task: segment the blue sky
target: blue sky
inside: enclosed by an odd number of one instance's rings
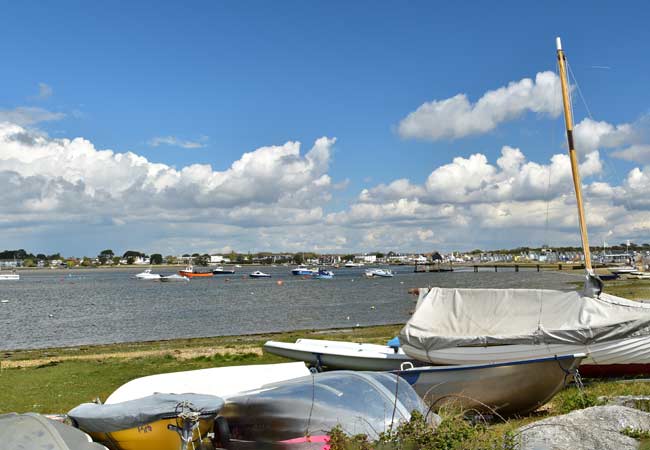
[[[476,204],[495,206],[489,199],[457,199],[441,194],[445,204],[463,210],[444,217],[465,217],[453,224],[415,208],[395,219],[378,212],[355,221],[349,218],[363,191],[403,178],[422,186],[432,172],[456,158],[481,153],[493,167],[504,146],[519,148],[527,160],[546,165],[552,154],[563,152],[564,137],[560,115],[525,108],[487,131],[433,139],[399,132],[399,122],[423,104],[465,94],[471,104],[489,91],[555,68],[554,36],[561,35],[573,70],[596,122],[632,125],[635,137],[617,140],[598,149],[602,167],[584,181],[624,189],[603,201],[612,217],[633,212],[638,223],[647,221],[644,201],[624,203],[645,185],[624,186],[631,170],[638,168],[645,183],[648,152],[643,149],[634,161],[610,155],[635,145],[646,146],[648,104],[648,8],[644,3],[554,2],[528,6],[517,2],[465,4],[346,2],[143,2],[108,2],[14,3],[6,8],[0,43],[5,62],[0,77],[0,118],[16,119],[10,112],[29,107],[30,121],[15,124],[50,140],[84,138],[97,150],[110,149],[117,154],[129,152],[180,170],[193,164],[209,164],[215,172],[227,171],[244,153],[290,141],[302,142],[301,158],[322,135],[336,139],[328,154],[326,168],[315,170],[306,184],[325,174],[330,178],[326,196],[306,194],[290,209],[286,198],[277,204],[267,198],[228,199],[227,204],[202,203],[191,210],[182,206],[158,207],[145,218],[133,212],[143,208],[110,209],[125,201],[124,193],[102,185],[114,202],[110,207],[92,187],[87,163],[62,165],[62,180],[85,183],[87,199],[101,214],[53,197],[61,193],[46,183],[59,175],[41,171],[36,162],[8,163],[3,170],[17,172],[22,178],[39,175],[46,190],[32,195],[52,200],[24,210],[26,198],[8,198],[0,247],[26,247],[75,254],[93,254],[106,247],[137,247],[145,251],[298,250],[316,247],[324,251],[421,250],[528,245],[578,243],[575,231],[566,225],[540,230],[539,224],[526,231],[519,222],[493,226],[475,217]],[[650,240],[649,227],[621,223],[611,229],[595,221],[595,233],[616,240]],[[395,210],[396,200],[416,201],[438,208],[435,194],[402,194],[360,202]],[[497,199],[510,202],[509,213],[529,210],[534,199]],[[20,159],[20,149],[0,146],[0,157],[6,161]],[[576,123],[588,114],[576,95]],[[223,218],[244,207],[247,219]],[[266,189],[301,189],[292,183]],[[57,157],[70,160],[72,153],[64,148]],[[276,211],[285,219],[263,220]],[[308,210],[310,219],[290,220]],[[455,234],[449,230],[465,225],[468,231]],[[147,190],[134,184],[131,188],[141,194]],[[559,192],[541,200],[561,199]]]

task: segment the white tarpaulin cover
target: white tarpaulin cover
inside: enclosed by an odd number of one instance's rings
[[[592,343],[644,335],[650,335],[650,306],[602,293],[598,298],[584,297],[579,292],[567,291],[520,289],[466,289],[434,288],[419,299],[415,312],[401,331],[399,337],[405,352],[411,356],[425,351],[462,346],[521,344],[575,344],[588,345]]]

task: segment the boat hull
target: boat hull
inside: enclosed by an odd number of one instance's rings
[[[410,362],[414,365],[422,364],[411,359],[400,350],[396,351],[392,347],[370,344],[363,344],[335,341],[299,339],[294,343],[289,343],[269,341],[264,344],[263,350],[269,353],[295,360],[303,361],[315,367],[321,366],[333,369],[384,371],[399,370],[403,362]]]
[[[434,364],[453,365],[494,363],[499,362],[523,360],[532,358],[545,358],[560,354],[584,353],[588,354],[580,368],[580,372],[586,376],[614,377],[625,375],[640,375],[650,373],[650,336],[645,336],[595,343],[587,346],[559,344],[519,345],[500,345],[481,347],[455,347],[425,351],[410,349],[410,355],[420,360]]]
[[[19,281],[20,279],[20,275],[18,274],[0,274],[0,281]]]
[[[123,430],[106,433],[95,432],[88,433],[92,437],[94,441],[98,442],[112,450],[177,450],[181,448],[181,439],[177,432],[167,429],[168,425],[177,425],[177,418],[169,418]],[[198,446],[199,439],[211,431],[214,423],[214,418],[200,420],[199,427],[194,433],[193,439]]]
[[[210,277],[214,276],[212,272],[196,272],[178,271],[179,275],[184,276],[190,278],[201,278]]]
[[[489,413],[495,411],[501,415],[523,414],[534,410],[546,403],[571,380],[572,374],[586,355],[578,354],[495,364],[413,368],[396,372],[410,383],[419,395],[434,409],[447,405]]]

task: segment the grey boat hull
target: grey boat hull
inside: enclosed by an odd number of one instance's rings
[[[395,371],[412,385],[416,391],[433,409],[452,404],[463,409],[472,409],[487,413],[496,412],[501,415],[523,414],[534,410],[546,403],[570,381],[581,362],[586,356],[584,353],[546,358],[482,365],[432,366]]]

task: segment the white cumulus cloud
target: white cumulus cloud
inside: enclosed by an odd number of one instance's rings
[[[404,138],[416,138],[434,140],[448,138],[452,139],[491,131],[501,123],[517,118],[526,112],[543,113],[555,117],[560,114],[562,106],[561,102],[559,78],[551,71],[537,73],[534,80],[527,78],[511,82],[507,85],[487,92],[475,103],[471,103],[466,94],[459,94],[453,97],[441,100],[434,100],[423,104],[400,121],[397,132]]]

